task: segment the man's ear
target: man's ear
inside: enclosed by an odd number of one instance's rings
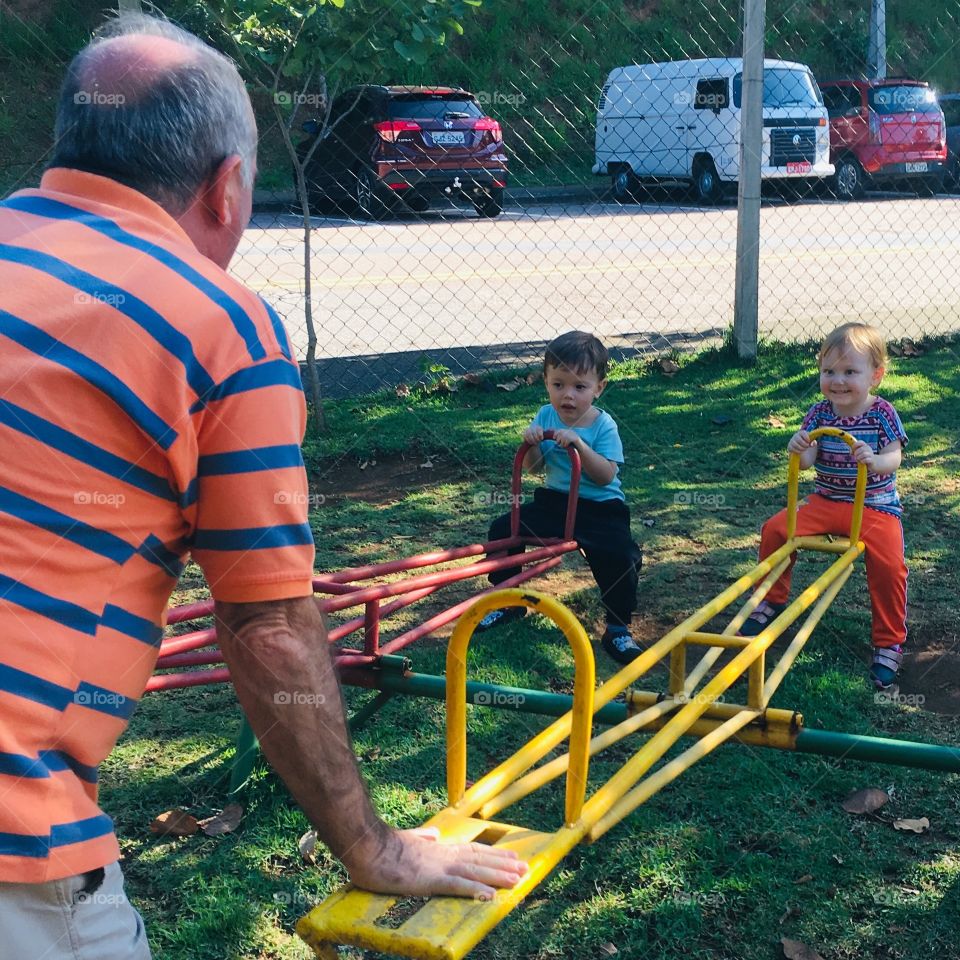
[[[242,190],[242,158],[236,153],[225,158],[214,171],[201,189],[199,201],[220,226],[231,226],[238,207],[238,203]]]

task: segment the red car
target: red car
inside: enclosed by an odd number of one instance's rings
[[[830,120],[831,162],[836,166],[833,182],[835,196],[850,200],[861,196],[869,182],[911,180],[921,192],[932,194],[940,181],[947,157],[945,120],[934,91],[924,81],[892,78],[872,81],[846,80],[819,83]]]
[[[425,210],[432,203],[468,200],[482,217],[497,217],[501,212],[507,177],[507,162],[500,123],[486,115],[473,94],[460,88],[362,85],[346,89],[332,104],[327,133],[315,147],[305,171],[311,207],[327,203],[351,207],[364,219],[377,219],[402,202],[414,210]],[[303,128],[310,136],[297,147],[303,158],[322,132],[320,121],[308,121]]]

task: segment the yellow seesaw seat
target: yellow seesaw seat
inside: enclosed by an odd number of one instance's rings
[[[536,887],[571,848],[583,839],[587,829],[580,818],[586,789],[593,710],[595,667],[591,644],[579,620],[560,602],[533,591],[517,589],[498,591],[482,598],[464,614],[454,631],[447,653],[447,781],[449,805],[424,825],[439,829],[440,842],[480,841],[514,849],[530,870],[512,889],[500,891],[489,901],[481,901],[455,897],[433,897],[398,927],[385,926],[382,921],[399,899],[348,887],[325,900],[298,923],[297,932],[321,958],[337,956],[331,944],[340,943],[423,960],[459,960]],[[573,648],[575,667],[573,714],[559,719],[466,791],[466,651],[476,626],[489,610],[522,605],[550,617],[561,629]],[[569,735],[570,759],[566,783],[565,824],[554,833],[540,832],[475,817],[475,813]]]

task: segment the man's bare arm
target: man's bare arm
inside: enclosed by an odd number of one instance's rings
[[[320,836],[345,866],[353,882],[366,889],[409,895],[448,894],[470,896],[492,896],[496,887],[512,887],[527,868],[510,852],[479,844],[439,844],[419,831],[397,831],[387,826],[375,813],[358,769],[345,721],[343,704],[322,618],[312,597],[244,604],[216,603],[218,637],[241,704],[268,760],[280,775]]]

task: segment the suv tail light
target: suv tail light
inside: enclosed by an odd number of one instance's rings
[[[482,118],[475,122],[474,131],[490,131],[493,140],[497,142],[502,142],[502,131],[499,122],[490,118]]]
[[[389,142],[396,142],[399,135],[404,132],[413,132],[420,131],[421,127],[418,123],[405,120],[394,120],[381,122],[374,124],[374,128],[383,140]]]
[[[879,117],[876,112],[872,110],[868,110],[869,134],[869,142],[875,144],[881,144],[881,133]]]

